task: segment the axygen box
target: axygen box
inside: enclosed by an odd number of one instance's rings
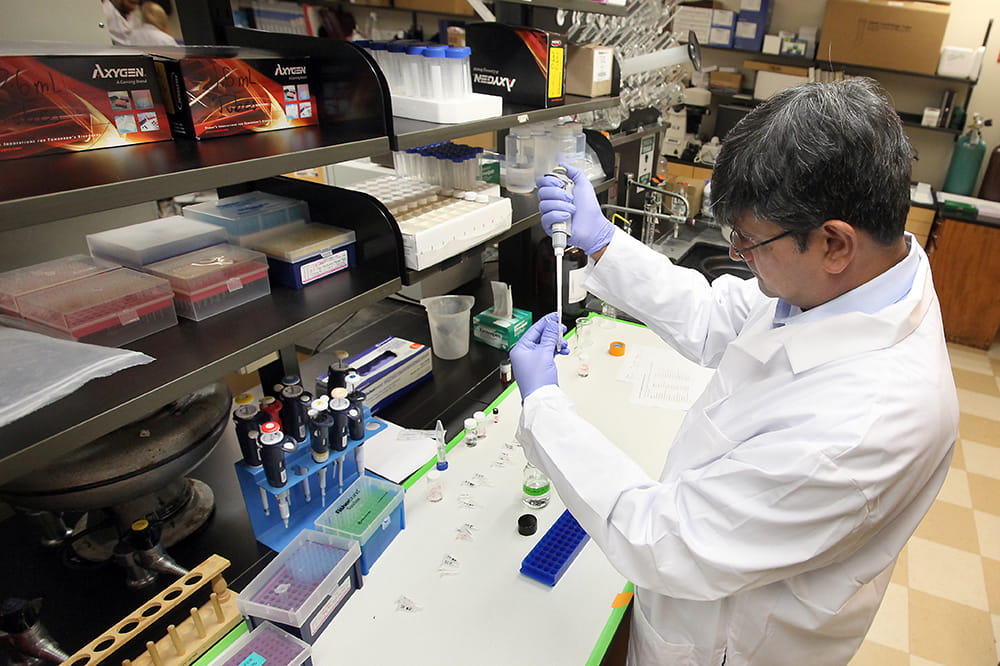
[[[156,67],[169,92],[170,127],[175,136],[198,139],[291,128],[317,124],[316,106],[308,59],[276,58],[246,59],[198,56],[178,59],[163,57],[157,58]]]
[[[565,104],[566,54],[565,36],[539,29],[513,26],[493,22],[467,24],[466,29],[466,44],[472,48],[470,63],[472,72],[473,92],[501,96],[505,101],[542,108]]]
[[[171,139],[166,110],[161,97],[151,59],[142,55],[0,55],[0,160],[52,153],[68,152],[145,143]]]

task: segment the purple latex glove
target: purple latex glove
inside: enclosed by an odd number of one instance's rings
[[[539,204],[543,229],[550,237],[552,225],[572,217],[572,226],[568,241],[573,245],[580,248],[590,255],[609,244],[613,236],[614,226],[603,214],[592,185],[582,170],[572,166],[563,165],[574,184],[572,193],[560,187],[561,181],[552,176],[543,176],[537,180]]]
[[[565,355],[569,353],[568,343],[560,336],[566,327],[559,323],[557,313],[550,313],[538,321],[526,331],[510,352],[510,357],[513,373],[523,400],[540,387],[547,385],[558,385],[558,376],[554,358],[556,353]]]

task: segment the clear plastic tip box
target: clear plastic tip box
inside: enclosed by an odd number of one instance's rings
[[[217,657],[210,662],[209,666],[273,666],[311,666],[311,650],[309,645],[272,625],[265,622],[251,631],[239,637]]]
[[[261,253],[227,244],[219,244],[149,265],[145,269],[150,273],[169,280],[175,293],[174,301],[178,316],[198,321],[233,308],[270,293],[266,256]]]
[[[170,283],[166,280],[125,268],[119,268],[68,283],[29,294],[19,300],[22,317],[47,325],[83,342],[113,346],[119,346],[175,325],[177,321]]]
[[[238,596],[237,605],[251,627],[266,626],[266,620],[309,643],[313,642],[363,581],[359,563],[361,552],[359,543],[355,540],[311,530],[302,530]]]
[[[369,476],[363,476],[350,485],[331,506],[315,520],[315,527],[324,532],[359,541],[361,546],[361,570],[367,576],[373,564],[395,537],[405,526],[403,503],[404,489],[399,485]]]
[[[135,268],[140,268],[152,263],[212,245],[227,242],[225,229],[214,225],[178,216],[171,216],[85,236],[92,255]]]
[[[305,202],[298,200],[261,192],[250,192],[225,198],[213,202],[206,202],[188,206],[183,209],[183,216],[224,227],[232,238],[238,238],[291,223],[309,221],[309,211]]]
[[[57,259],[17,269],[0,274],[0,313],[20,315],[19,299],[35,291],[60,285],[120,267],[118,265],[98,258],[80,254]]]

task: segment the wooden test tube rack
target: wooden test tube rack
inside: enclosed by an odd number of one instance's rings
[[[221,574],[231,563],[219,555],[213,555],[174,583],[63,662],[61,666],[93,666],[102,662],[113,654],[116,650],[180,604],[208,582],[212,590],[209,603],[201,607],[191,606],[190,616],[178,625],[168,625],[166,636],[155,642],[147,641],[145,652],[133,660],[123,659],[122,666],[188,666],[222,638],[242,620],[236,602],[236,594],[229,590]]]

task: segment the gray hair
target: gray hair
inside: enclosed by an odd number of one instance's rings
[[[747,213],[792,231],[804,250],[809,231],[832,219],[843,220],[873,237],[879,243],[888,244],[902,236],[908,211],[912,150],[899,118],[886,95],[875,81],[863,77],[832,83],[810,83],[786,89],[753,109],[727,134],[714,169],[711,192],[713,213],[719,222],[730,225]]]

